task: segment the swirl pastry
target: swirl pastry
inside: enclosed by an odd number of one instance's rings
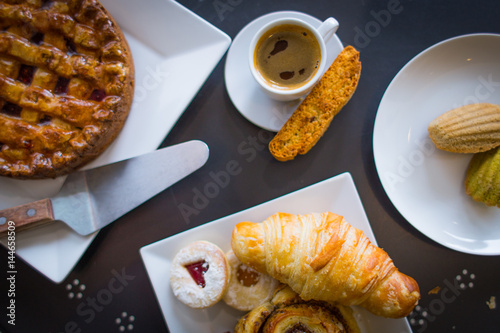
[[[231,249],[226,254],[231,271],[231,275],[229,285],[226,293],[222,299],[230,306],[242,311],[249,311],[261,304],[270,300],[279,284],[278,281],[266,274],[260,273],[240,262]]]
[[[221,300],[228,287],[230,272],[228,263],[224,253],[221,249],[214,244],[206,241],[197,241],[181,249],[174,258],[171,269],[170,283],[174,295],[183,303],[193,308],[205,308],[213,305]]]
[[[326,333],[358,333],[360,331],[350,308],[325,302],[311,301],[304,301],[288,286],[283,285],[276,292],[272,300],[261,305],[252,310],[239,320],[235,328],[235,333],[253,333],[262,332],[266,333],[291,332]]]
[[[283,213],[274,214],[262,223],[243,222],[236,225],[233,231],[231,245],[237,257],[245,264],[261,272],[267,273],[283,283],[287,284],[305,300],[319,300],[339,303],[343,305],[360,305],[376,315],[394,318],[407,316],[417,304],[420,297],[418,284],[410,277],[399,272],[386,252],[371,243],[364,233],[348,224],[342,216],[327,212],[304,215],[295,215]]]
[[[499,147],[492,150],[474,155],[469,165],[466,176],[465,185],[466,193],[472,197],[476,201],[481,202],[489,206],[496,206],[500,208],[500,147]]]

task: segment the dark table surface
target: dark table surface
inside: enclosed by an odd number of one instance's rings
[[[322,139],[308,154],[288,163],[277,162],[259,141],[254,145],[256,156],[252,160],[237,151],[238,144],[255,138],[272,135],[247,121],[232,105],[224,84],[224,56],[162,144],[166,146],[194,139],[205,141],[210,149],[210,158],[202,168],[102,230],[64,282],[55,284],[19,259],[17,263],[16,290],[16,326],[9,325],[7,315],[0,316],[0,332],[118,332],[122,330],[140,332],[169,332],[139,253],[141,247],[183,231],[267,201],[345,172],[351,173],[379,245],[389,253],[399,269],[418,280],[422,296],[420,305],[409,318],[413,332],[500,332],[500,309],[491,309],[486,305],[491,296],[500,297],[500,257],[469,255],[443,247],[418,231],[402,217],[386,195],[376,172],[372,146],[373,130],[377,109],[386,88],[401,68],[417,54],[438,42],[458,35],[483,32],[500,33],[500,2],[489,0],[470,1],[460,0],[315,1],[183,0],[179,2],[233,38],[246,24],[265,13],[282,10],[301,11],[323,20],[330,16],[336,17],[341,24],[337,34],[345,45],[351,44],[360,50],[363,68],[360,82],[354,97],[336,118]],[[186,221],[181,215],[179,204],[193,202],[194,190],[212,181],[209,173],[225,169],[230,160],[237,161],[243,170],[204,207]],[[124,291],[115,295],[110,303],[99,309],[89,323],[76,310],[77,306],[107,286],[114,272],[125,272],[130,278]],[[389,23],[374,32],[367,43],[355,35],[376,21],[374,14],[395,5],[399,10],[391,15]],[[67,284],[85,284],[83,299],[68,298]],[[2,314],[7,310],[7,278],[1,278],[0,285]],[[7,250],[0,249],[0,262],[7,263]],[[442,287],[438,293],[428,294],[436,286]],[[466,282],[463,288],[457,287],[459,278]],[[451,288],[454,296],[443,293],[446,288]],[[120,325],[115,320],[123,315],[125,319]]]

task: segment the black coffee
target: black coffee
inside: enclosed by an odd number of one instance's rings
[[[309,81],[317,72],[321,58],[320,46],[313,33],[304,27],[290,24],[284,24],[270,29],[261,37],[257,43],[254,55],[254,60],[255,66],[260,73],[263,79],[270,85],[277,88],[286,89],[294,89],[303,85]]]

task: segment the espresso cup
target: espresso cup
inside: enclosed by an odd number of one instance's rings
[[[317,28],[302,20],[294,18],[284,18],[275,20],[260,28],[251,41],[249,51],[249,62],[252,75],[264,92],[273,99],[281,101],[289,101],[302,97],[311,91],[314,86],[320,79],[326,69],[327,50],[325,44],[335,33],[339,25],[336,19],[330,17]]]

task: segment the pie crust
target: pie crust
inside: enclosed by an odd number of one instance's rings
[[[55,1],[29,0],[0,0],[0,175],[26,179],[52,178],[69,173],[96,158],[111,144],[122,128],[131,107],[134,88],[134,68],[131,52],[123,34],[115,21],[98,1],[88,0]]]

